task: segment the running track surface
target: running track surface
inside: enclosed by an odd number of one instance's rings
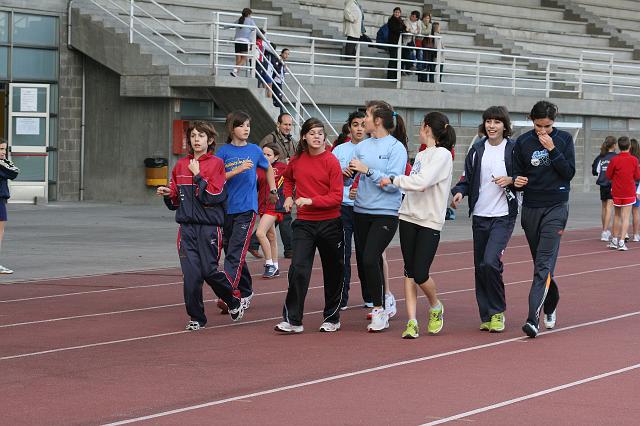
[[[387,332],[366,334],[366,310],[362,308],[355,266],[349,308],[342,313],[342,329],[336,333],[319,333],[322,305],[322,275],[319,267],[314,270],[305,308],[303,335],[279,335],[272,330],[279,317],[286,290],[286,274],[275,280],[262,280],[260,261],[250,261],[256,295],[242,322],[234,323],[216,310],[211,289],[204,287],[208,327],[198,332],[183,332],[187,319],[182,301],[181,275],[176,269],[0,284],[0,424],[123,424],[128,422],[152,424],[369,425],[415,425],[463,422],[477,424],[637,424],[640,413],[640,340],[637,277],[640,273],[640,244],[631,243],[629,252],[610,251],[597,238],[597,229],[568,231],[563,238],[556,274],[561,294],[557,328],[534,339],[524,338],[520,329],[526,314],[532,270],[530,255],[523,237],[514,237],[504,256],[508,303],[506,332],[499,334],[480,333],[473,287],[473,262],[471,241],[441,243],[432,271],[445,307],[445,328],[438,337],[422,333],[418,340],[400,339],[406,320],[403,299],[402,263],[398,246],[389,249],[391,288],[398,300],[398,313]],[[419,299],[421,329],[426,329],[427,301]],[[281,261],[281,270],[287,270],[288,261]]]

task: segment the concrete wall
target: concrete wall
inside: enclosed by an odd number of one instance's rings
[[[169,144],[172,118],[173,118],[171,99],[147,98],[128,98],[120,96],[120,76],[90,59],[86,59],[85,67],[86,75],[85,181],[85,199],[93,201],[127,202],[144,203],[157,202],[153,188],[146,187],[143,162],[144,158],[154,156],[169,157]]]

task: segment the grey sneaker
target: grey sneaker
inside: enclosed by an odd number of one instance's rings
[[[196,321],[189,321],[189,322],[185,328],[187,330],[192,331],[196,331],[201,329],[204,328],[204,325],[200,325],[200,323]]]
[[[0,265],[0,274],[10,274],[14,273],[14,271],[10,269]]]
[[[319,331],[324,332],[335,332],[339,330],[341,326],[340,322],[334,323],[329,322],[325,322],[320,326]]]
[[[293,325],[288,322],[284,321],[283,321],[279,323],[274,327],[274,330],[283,333],[288,333],[292,334],[297,333],[301,333],[305,330],[304,329],[302,325],[297,326]]]
[[[543,321],[546,329],[552,329],[555,327],[556,323],[556,311],[554,310],[555,311],[550,314],[545,314],[544,317]]]
[[[265,265],[265,270],[262,276],[267,279],[274,278],[280,275],[279,271],[280,270],[275,267],[275,265]]]

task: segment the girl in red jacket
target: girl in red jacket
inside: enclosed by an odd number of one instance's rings
[[[294,204],[297,206],[297,217],[293,224],[293,256],[288,274],[289,286],[283,310],[283,321],[275,326],[275,330],[284,333],[301,333],[303,329],[302,322],[304,303],[309,284],[316,248],[319,252],[323,270],[325,302],[324,319],[319,331],[334,332],[340,329],[339,315],[343,283],[343,229],[340,210],[343,194],[343,180],[342,171],[338,160],[333,154],[326,150],[324,126],[318,119],[310,118],[301,127],[301,137],[296,152],[296,156],[292,158],[285,172],[285,210],[290,211]]]

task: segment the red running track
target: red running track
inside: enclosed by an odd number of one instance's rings
[[[636,389],[640,378],[640,333],[635,325],[640,317],[635,276],[640,272],[639,245],[631,243],[629,252],[608,251],[596,238],[597,230],[568,231],[563,239],[556,275],[561,294],[557,329],[533,340],[523,338],[520,327],[526,315],[528,291],[532,272],[529,250],[521,237],[513,237],[504,259],[508,302],[507,329],[502,335],[479,332],[473,285],[471,242],[442,243],[432,270],[446,308],[444,332],[437,336],[423,335],[413,342],[400,339],[406,317],[402,300],[402,264],[398,247],[389,249],[391,287],[399,302],[399,312],[388,331],[378,334],[366,334],[366,311],[360,307],[359,283],[352,284],[350,308],[342,314],[343,329],[334,334],[317,333],[322,311],[321,270],[314,271],[305,309],[305,334],[290,336],[277,335],[271,328],[279,319],[286,288],[286,276],[270,281],[255,279],[256,298],[240,324],[218,314],[212,301],[205,304],[210,323],[200,332],[186,332],[179,273],[176,269],[26,282],[0,286],[0,409],[3,424],[102,424],[129,420],[157,424],[397,424],[418,425],[449,421],[472,421],[478,424],[636,424],[640,411]],[[426,328],[426,301],[421,298],[419,311]],[[258,261],[251,263],[252,273],[260,272]]]

